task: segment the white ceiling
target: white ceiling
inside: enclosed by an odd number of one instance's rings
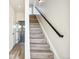
[[[10,0],[10,3],[13,7],[16,12],[24,12],[25,10],[25,0]],[[29,0],[29,6],[33,5],[33,4],[35,0]]]
[[[25,0],[10,0],[10,3],[13,7],[16,12],[24,12],[25,10]]]
[[[35,0],[29,0],[29,6],[32,6]]]

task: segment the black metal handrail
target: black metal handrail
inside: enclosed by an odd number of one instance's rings
[[[56,33],[59,37],[63,38],[65,36],[61,34],[55,29],[55,28],[47,19],[40,11],[37,7],[35,7],[40,14],[46,21]]]

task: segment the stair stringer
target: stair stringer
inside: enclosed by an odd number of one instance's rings
[[[54,46],[51,42],[43,26],[38,15],[36,15],[38,21],[44,34],[46,39],[47,39],[47,43],[50,45],[50,49],[54,54],[54,59],[61,59],[56,50]]]

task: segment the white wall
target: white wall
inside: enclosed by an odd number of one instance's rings
[[[24,19],[25,17],[25,13],[23,12],[16,12],[16,20],[19,21],[26,20]]]
[[[64,37],[63,38],[59,38],[58,36],[51,28],[41,16],[37,16],[43,28],[45,34],[47,38],[48,40],[49,38],[49,42],[51,46],[51,48],[55,54],[55,57],[57,57],[57,59],[59,58],[60,59],[69,59],[70,57],[70,45],[69,30],[69,0],[44,0],[44,2],[40,4],[37,2],[36,5],[39,9],[47,18],[51,23],[60,33],[64,35]]]
[[[12,6],[10,4],[9,11],[9,51],[12,49],[15,44],[15,31],[14,26],[16,21],[15,18],[15,12]],[[13,34],[14,32],[14,36]]]

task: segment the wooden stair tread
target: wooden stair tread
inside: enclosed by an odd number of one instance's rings
[[[31,56],[31,59],[54,59],[54,55],[50,49],[50,47],[48,43],[47,44],[47,40],[46,40],[41,28],[40,24],[39,24],[37,19],[35,15],[32,16],[31,14],[30,19],[30,50],[31,54],[30,52]]]

